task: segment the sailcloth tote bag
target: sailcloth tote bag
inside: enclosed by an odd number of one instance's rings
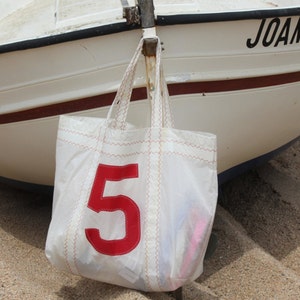
[[[162,75],[161,62],[161,47],[159,41],[157,48],[155,96],[151,103],[151,126],[147,128],[135,128],[126,123],[126,118],[135,70],[143,43],[142,38],[122,81],[114,102],[106,119],[82,117],[64,116],[60,118],[57,142],[57,155],[53,212],[46,243],[46,255],[50,262],[62,270],[100,281],[146,291],[171,291],[195,279],[202,273],[203,261],[211,230],[215,212],[217,196],[216,146],[216,137],[209,133],[185,131],[172,128],[172,122],[166,85]]]

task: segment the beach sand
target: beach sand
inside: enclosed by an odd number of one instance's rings
[[[219,201],[213,229],[218,237],[218,246],[213,256],[204,262],[204,273],[193,283],[183,287],[184,299],[202,299],[206,300],[221,299],[269,299],[296,300],[300,299],[300,141],[269,162],[223,185],[220,190]],[[86,279],[61,272],[50,265],[45,256],[44,251],[46,236],[51,216],[51,197],[17,190],[0,184],[0,299],[98,299],[132,299],[163,299],[172,299],[172,295],[165,293],[144,293]]]

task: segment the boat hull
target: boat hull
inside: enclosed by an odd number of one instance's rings
[[[300,16],[285,16],[263,19],[239,20],[175,25],[158,27],[157,31],[165,49],[163,53],[163,63],[170,93],[176,128],[211,132],[216,134],[218,139],[218,172],[222,173],[229,169],[272,151],[300,136],[300,48],[298,26]],[[5,74],[1,71],[0,105],[1,103],[0,126],[1,147],[0,156],[0,177],[27,182],[53,186],[55,169],[55,142],[59,115],[67,113],[87,116],[106,117],[108,107],[112,100],[126,66],[142,33],[138,30],[131,31],[73,41],[37,48],[0,54],[0,63],[5,67]],[[142,87],[145,83],[145,71],[141,60],[128,120],[137,126],[147,126],[149,118],[148,102],[145,98],[146,92]]]

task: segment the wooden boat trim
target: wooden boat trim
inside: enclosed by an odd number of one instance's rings
[[[249,89],[253,89],[299,82],[300,82],[300,71],[289,73],[265,76],[261,77],[245,78],[226,80],[215,81],[193,82],[176,83],[168,85],[170,96],[189,94],[202,94],[204,97],[206,93],[212,93],[233,91]],[[104,94],[53,104],[10,113],[0,114],[0,124],[4,124],[48,117],[69,113],[109,106],[112,102],[115,96],[115,92],[113,92]],[[142,100],[147,98],[146,88],[144,87],[134,88],[132,95],[132,101]]]
[[[165,15],[158,15],[156,18],[156,25],[161,26],[185,24],[231,21],[246,20],[256,19],[271,18],[289,16],[300,16],[300,7],[292,7],[290,8],[280,8],[257,10],[230,12],[207,13],[197,14]],[[43,37],[30,40],[26,40],[8,44],[0,45],[0,53],[4,53],[9,52],[29,49],[52,45],[60,43],[99,36],[122,32],[140,28],[140,26],[136,24],[129,25],[125,22],[121,22],[74,31],[66,33]]]

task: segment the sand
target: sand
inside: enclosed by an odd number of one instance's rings
[[[300,299],[300,141],[271,161],[221,186],[219,201],[213,230],[218,235],[218,246],[213,256],[204,262],[204,272],[195,282],[183,287],[184,299],[202,299],[206,300],[221,299],[292,299]],[[39,194],[25,192],[0,184],[0,299],[106,299],[156,299],[172,299],[172,295],[164,293],[143,293],[62,273],[50,265],[44,254],[46,236],[51,216],[51,197]]]

